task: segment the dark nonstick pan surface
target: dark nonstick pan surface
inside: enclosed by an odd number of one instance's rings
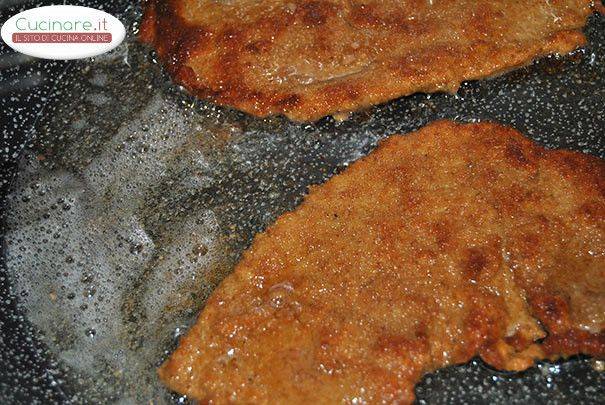
[[[296,124],[282,118],[256,119],[238,112],[193,99],[171,84],[154,60],[153,52],[135,41],[140,9],[132,1],[70,1],[106,10],[120,18],[128,27],[127,41],[112,53],[89,60],[66,62],[39,61],[11,54],[6,47],[0,49],[0,146],[2,209],[0,284],[0,403],[173,403],[187,401],[163,390],[155,375],[155,367],[166,357],[195,317],[209,293],[232,268],[253,237],[279,215],[300,203],[308,185],[319,183],[343,169],[347,164],[372,150],[378,140],[390,134],[408,132],[440,117],[463,121],[492,120],[510,125],[548,147],[574,149],[605,158],[605,18],[593,16],[586,31],[590,45],[570,57],[545,59],[499,78],[464,84],[456,96],[415,94],[354,115],[341,124],[328,117],[314,124]],[[479,360],[428,375],[416,389],[419,403],[439,404],[460,403],[604,403],[605,395],[604,363],[576,357],[565,362],[541,364],[518,375],[492,370]],[[0,21],[24,8],[49,2],[0,1]]]

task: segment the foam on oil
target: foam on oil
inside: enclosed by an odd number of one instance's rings
[[[144,399],[161,397],[162,393],[154,391],[154,371],[175,328],[187,325],[217,280],[216,272],[223,271],[225,244],[219,232],[216,216],[212,210],[201,208],[182,213],[171,212],[179,207],[162,194],[173,193],[177,196],[204,189],[211,179],[207,174],[207,163],[202,152],[187,146],[192,130],[185,115],[156,96],[136,119],[121,127],[100,153],[77,173],[61,169],[46,169],[43,155],[28,154],[23,160],[21,174],[10,198],[7,239],[7,265],[14,280],[14,289],[23,299],[30,321],[43,331],[53,350],[64,363],[79,376],[90,398],[119,398],[136,402]],[[173,182],[172,187],[165,187],[165,181]],[[169,220],[154,221],[153,216]],[[108,380],[92,381],[100,376]],[[118,386],[123,392],[114,392]]]

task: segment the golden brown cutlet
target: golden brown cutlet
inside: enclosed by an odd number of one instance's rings
[[[496,75],[530,62],[537,57],[553,53],[565,54],[586,43],[581,30],[592,10],[592,0],[508,1],[479,0],[201,0],[147,0],[141,27],[141,38],[154,46],[169,73],[192,93],[258,116],[282,114],[296,121],[315,120],[327,115],[353,111],[416,92],[456,91],[462,81]]]
[[[270,403],[413,402],[415,385],[425,373],[448,365],[466,362],[476,355],[500,370],[524,370],[538,359],[555,359],[581,353],[603,358],[605,350],[605,162],[592,156],[569,151],[545,150],[513,129],[492,123],[461,124],[440,120],[412,134],[387,138],[377,149],[322,185],[312,187],[304,202],[256,237],[238,265],[211,296],[197,322],[158,372],[169,388],[206,403]]]

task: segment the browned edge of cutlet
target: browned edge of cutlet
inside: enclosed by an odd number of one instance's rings
[[[283,115],[295,121],[315,121],[325,116],[346,113],[365,108],[418,92],[456,92],[461,82],[499,75],[528,64],[535,59],[551,54],[566,54],[584,45],[586,40],[580,29],[554,32],[551,36],[526,47],[511,49],[497,49],[481,46],[466,49],[461,53],[442,48],[421,51],[413,57],[423,66],[430,66],[430,74],[411,68],[372,69],[372,76],[383,78],[379,80],[368,80],[367,74],[351,75],[345,79],[316,84],[312,88],[290,89],[286,91],[250,88],[243,80],[239,72],[238,55],[244,46],[235,39],[229,40],[233,35],[231,27],[226,27],[224,32],[213,32],[201,26],[195,26],[184,20],[183,3],[176,0],[145,0],[144,13],[140,28],[140,40],[155,47],[161,62],[176,84],[182,85],[190,93],[202,99],[208,99],[218,104],[233,107],[258,117]],[[220,86],[206,81],[195,73],[187,62],[197,54],[203,54],[217,38],[226,38],[223,47],[229,47],[229,60],[221,62],[220,70],[225,72]],[[277,33],[285,29],[285,22],[274,16],[270,23],[274,25]],[[596,12],[604,12],[599,0],[592,8]],[[451,66],[460,65],[455,74],[450,71]],[[493,63],[494,59],[504,63]],[[209,58],[209,63],[216,63]]]

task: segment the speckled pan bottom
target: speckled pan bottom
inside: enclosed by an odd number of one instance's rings
[[[587,30],[590,48],[563,59],[551,58],[496,79],[464,84],[457,95],[414,95],[356,114],[341,124],[328,117],[315,124],[296,124],[281,118],[261,120],[190,98],[170,84],[148,50],[132,40],[110,54],[91,61],[68,63],[41,62],[41,69],[56,70],[51,102],[36,121],[31,142],[23,142],[25,123],[32,122],[36,103],[44,104],[44,86],[28,100],[7,100],[4,113],[17,119],[6,127],[7,148],[0,150],[0,159],[10,162],[25,147],[3,211],[4,262],[0,280],[0,325],[3,334],[0,345],[0,403],[85,403],[89,402],[154,403],[187,401],[165,391],[155,376],[155,367],[165,358],[200,309],[211,290],[228,273],[255,233],[300,202],[308,185],[320,183],[372,149],[378,140],[392,133],[405,133],[441,117],[463,121],[492,120],[513,126],[548,147],[565,147],[605,157],[605,18],[593,17]],[[605,396],[604,364],[587,359],[575,359],[557,364],[542,364],[519,375],[493,371],[480,362],[445,369],[426,377],[417,388],[418,403],[601,403]],[[137,21],[139,11],[125,6],[122,21]],[[9,173],[3,173],[0,184],[8,188]]]

